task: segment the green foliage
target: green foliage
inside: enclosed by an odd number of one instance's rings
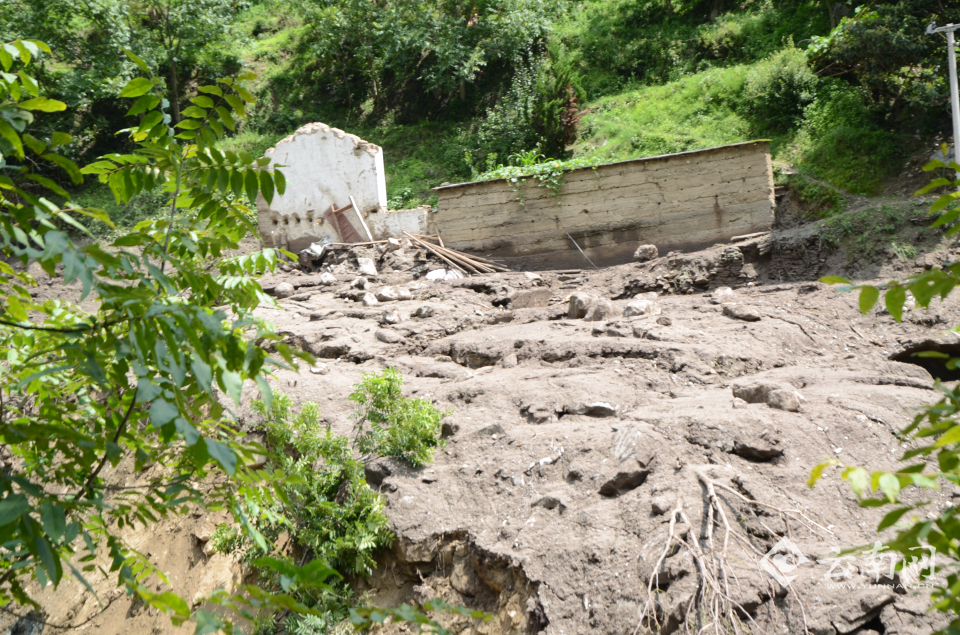
[[[911,424],[899,434],[908,447],[901,457],[904,467],[896,471],[874,470],[859,466],[846,466],[835,460],[828,460],[813,469],[808,484],[812,487],[831,467],[842,467],[841,478],[846,481],[865,507],[895,506],[878,524],[878,532],[891,527],[897,530],[897,536],[883,545],[890,551],[903,557],[896,566],[899,571],[908,563],[918,563],[917,552],[930,554],[930,548],[935,549],[937,561],[942,564],[960,558],[960,522],[957,506],[949,505],[937,510],[930,510],[920,519],[918,510],[930,504],[925,500],[908,503],[901,501],[903,490],[937,490],[943,484],[960,485],[960,386],[947,386],[937,380],[934,387],[941,395],[938,402],[921,408]],[[820,280],[829,284],[843,284],[841,291],[859,290],[859,306],[863,313],[869,312],[883,297],[885,308],[896,321],[900,322],[909,291],[920,307],[928,307],[934,298],[945,299],[960,283],[960,262],[944,268],[934,268],[905,279],[878,285],[855,285],[843,278],[834,275]],[[956,568],[937,569],[944,579],[928,578],[925,582],[933,585],[933,607],[951,617],[950,626],[938,633],[954,632],[960,625],[960,577]],[[957,233],[960,228],[955,222],[960,215],[959,194],[954,191],[942,196],[931,206],[930,215],[936,218],[932,226],[946,226],[948,235]],[[948,369],[958,369],[960,360],[944,353],[922,352],[918,356],[944,359]],[[920,192],[929,191],[945,185],[956,186],[960,183],[941,178],[934,181]],[[935,161],[925,166],[926,170],[949,167],[951,172],[960,169],[958,164]],[[919,562],[925,574],[933,573],[930,559]]]
[[[310,35],[301,41],[299,53],[311,72],[315,90],[354,111],[360,110],[368,99],[373,111],[380,114],[392,109],[407,113],[435,112],[451,100],[465,101],[473,85],[485,79],[488,68],[499,70],[536,44],[545,33],[552,17],[559,11],[558,0],[481,0],[468,5],[450,0],[401,0],[385,3],[372,3],[365,0],[315,0],[298,4]]]
[[[846,201],[842,194],[834,188],[799,174],[789,176],[787,183],[799,202],[805,215],[811,219],[823,219],[831,217],[843,212],[846,206]]]
[[[295,413],[289,396],[277,392],[270,402],[255,400],[251,406],[263,417],[262,429],[266,434],[267,470],[288,476],[268,515],[260,515],[254,523],[261,534],[275,540],[284,532],[292,540],[293,548],[301,562],[308,561],[335,570],[341,580],[328,591],[290,586],[279,571],[257,564],[272,551],[269,545],[250,540],[232,524],[219,525],[210,539],[214,549],[221,553],[237,553],[260,574],[258,583],[262,588],[287,591],[314,612],[291,616],[287,621],[288,632],[324,634],[341,631],[353,603],[351,587],[344,581],[352,576],[368,577],[373,572],[375,552],[391,544],[394,538],[384,514],[384,499],[366,484],[362,464],[352,459],[348,437],[333,434],[329,425],[322,425],[318,404],[306,402]],[[276,623],[271,617],[258,632],[274,632]]]
[[[758,127],[780,132],[786,131],[794,126],[803,114],[805,106],[814,100],[818,79],[807,64],[806,56],[790,42],[790,46],[753,65],[747,74],[744,89],[744,99],[751,114],[760,122]]]
[[[417,468],[431,462],[435,449],[444,445],[441,435],[441,419],[452,411],[441,412],[429,400],[418,398],[406,398],[402,396],[403,378],[397,369],[387,368],[379,376],[375,373],[364,373],[362,381],[356,385],[349,399],[356,404],[357,410],[354,416],[358,432],[354,442],[361,453],[400,457]]]
[[[382,609],[360,608],[350,610],[350,621],[356,629],[366,632],[373,629],[378,624],[386,624],[388,619],[395,621],[401,621],[418,624],[419,632],[432,633],[436,635],[452,635],[449,631],[437,622],[429,618],[422,612],[405,604],[395,609]],[[431,599],[423,604],[423,612],[445,611],[465,616],[488,623],[492,620],[492,615],[479,611],[467,609],[463,607],[451,605],[440,599]]]
[[[303,404],[295,416],[291,409],[291,400],[286,395],[276,394],[269,406],[262,400],[254,401],[253,408],[265,417],[266,445],[271,454],[268,463],[275,469],[292,477],[292,483],[286,486],[281,514],[285,519],[284,526],[299,547],[325,562],[345,576],[352,575],[370,576],[374,567],[373,555],[380,547],[389,546],[393,539],[383,512],[383,498],[367,486],[361,464],[351,458],[348,437],[333,434],[329,425],[321,425],[319,406],[311,402]]]
[[[818,73],[833,77],[842,77],[856,83],[864,92],[873,110],[885,117],[896,120],[910,118],[917,121],[943,105],[947,96],[947,89],[941,68],[946,57],[942,38],[925,34],[925,26],[935,20],[946,21],[945,5],[955,12],[958,6],[954,2],[932,3],[921,0],[901,0],[857,8],[853,16],[843,18],[834,30],[824,37],[813,36],[810,48],[811,56]]]
[[[885,205],[878,207],[871,207],[852,212],[836,214],[827,218],[819,229],[818,236],[825,245],[834,246],[844,246],[847,256],[848,264],[859,266],[871,263],[881,256],[885,255],[884,245],[913,220],[917,218],[917,214],[911,207],[903,205]]]
[[[587,0],[576,4],[554,27],[553,38],[560,46],[559,58],[578,76],[584,93],[592,99],[645,85],[654,85],[677,81],[685,76],[719,67],[752,63],[768,56],[784,47],[791,37],[799,43],[812,35],[826,33],[830,27],[826,12],[818,2],[755,2],[722,10],[724,4],[699,1],[666,2],[662,0]]]
[[[542,160],[543,156],[534,151],[515,154],[510,157],[512,165],[502,165],[475,176],[475,180],[480,181],[498,179],[506,179],[512,183],[517,191],[528,178],[533,178],[537,180],[538,184],[550,190],[553,195],[559,196],[563,181],[564,173],[571,170],[587,167],[593,167],[597,166],[597,161],[582,158],[563,161],[554,159]]]
[[[516,69],[511,84],[496,100],[494,106],[488,109],[475,134],[476,149],[471,155],[505,157],[534,147],[550,156],[564,156],[567,147],[575,141],[581,113],[578,107],[577,93],[570,71],[557,66],[547,55],[526,62],[520,57],[514,64]]]
[[[580,121],[580,139],[574,149],[575,155],[605,161],[618,160],[679,152],[738,142],[752,138],[752,127],[749,117],[741,112],[742,95],[748,69],[742,65],[729,68],[713,69],[661,86],[653,86],[602,99],[588,105],[589,111]]]
[[[916,248],[912,245],[899,244],[895,241],[890,243],[890,250],[903,264],[916,257],[918,252]]]
[[[0,175],[0,283],[7,291],[0,301],[0,441],[16,458],[0,475],[0,581],[0,601],[37,606],[27,591],[30,581],[57,586],[68,574],[92,591],[85,576],[96,569],[179,624],[193,617],[200,633],[235,629],[223,616],[204,610],[193,611],[145,556],[128,547],[123,538],[128,528],[146,532],[161,519],[188,513],[188,504],[231,512],[245,537],[268,548],[255,522],[279,520],[271,513],[287,475],[249,467],[258,449],[242,441],[229,408],[214,397],[217,390],[238,404],[243,381],[252,380],[269,396],[266,364],[288,367],[295,353],[281,343],[272,326],[252,313],[261,302],[273,303],[262,291],[257,278],[275,266],[277,255],[273,250],[241,256],[227,256],[254,227],[242,198],[283,192],[282,174],[269,171],[269,160],[224,154],[211,147],[243,114],[243,102],[249,98],[241,79],[224,78],[199,90],[216,98],[178,131],[147,65],[131,52],[128,57],[148,76],[131,79],[120,92],[139,121],[122,132],[133,148],[129,153],[107,155],[82,170],[56,150],[72,140],[61,131],[35,137],[43,113],[64,111],[65,103],[45,97],[28,69],[51,51],[43,42],[19,40],[0,46],[0,150],[5,175]],[[121,203],[159,187],[169,197],[169,217],[140,223],[104,248],[94,242],[78,246],[62,228],[84,231],[80,217],[112,223],[101,210],[77,207],[57,181],[36,171],[40,166],[79,185],[85,174],[97,174]],[[207,599],[248,620],[261,610],[312,611],[286,594],[243,584],[233,596],[219,591]],[[80,300],[95,296],[99,304],[94,313],[69,300],[37,301],[28,291],[36,283],[22,267],[34,259],[47,274],[81,282]],[[287,588],[323,590],[332,571],[321,565],[300,567],[280,558],[265,558],[257,565],[283,574]],[[123,463],[138,472],[151,465],[162,466],[138,488],[113,490],[104,472]],[[282,359],[271,359],[255,340],[272,341]],[[93,564],[105,556],[108,571]]]
[[[785,154],[806,171],[852,193],[863,195],[873,195],[879,191],[883,178],[897,167],[902,158],[901,143],[894,134],[876,124],[868,108],[862,91],[836,80],[822,82],[815,100],[806,108],[799,131],[785,150]]]

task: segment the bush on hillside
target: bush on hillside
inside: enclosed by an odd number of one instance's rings
[[[932,21],[947,22],[947,10],[954,16],[960,5],[956,0],[933,2],[926,0],[901,0],[895,3],[878,3],[873,6],[858,8],[854,16],[842,19],[837,27],[824,37],[813,37],[809,50],[814,67],[822,76],[839,77],[861,88],[872,110],[892,121],[908,119],[927,126],[943,116],[941,108],[950,102],[943,69],[946,56],[942,38],[927,35],[924,28]]]
[[[581,114],[576,83],[569,70],[554,63],[548,55],[526,61],[519,58],[515,64],[516,71],[510,85],[502,94],[494,106],[488,109],[485,117],[478,127],[474,139],[477,149],[471,155],[479,157],[491,157],[493,163],[501,162],[511,155],[535,149],[549,157],[564,157],[567,147],[575,142]]]
[[[437,447],[442,447],[444,443],[441,437],[441,419],[448,413],[440,411],[427,399],[402,397],[403,378],[397,369],[387,368],[379,376],[375,373],[364,373],[362,379],[348,399],[357,405],[356,419],[358,432],[355,441],[357,447],[363,454],[400,457],[416,467],[429,463]]]
[[[838,80],[825,80],[819,88],[817,97],[805,110],[800,129],[789,152],[799,167],[849,192],[862,195],[871,195],[878,192],[884,177],[898,166],[901,155],[896,135],[877,125],[861,90]]]
[[[813,101],[818,81],[817,77],[808,66],[805,54],[791,44],[788,47],[770,56],[761,62],[753,66],[747,75],[743,95],[747,108],[760,123],[760,127],[779,132],[787,130],[795,125],[803,114],[805,106]]]

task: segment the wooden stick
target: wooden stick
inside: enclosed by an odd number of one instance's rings
[[[424,240],[417,240],[418,243],[431,250],[431,252],[449,261],[453,261],[467,268],[472,270],[476,273],[490,273],[493,271],[486,271],[487,267],[478,263],[474,263],[459,252],[435,245],[431,245]]]
[[[440,233],[439,229],[437,229],[437,239],[439,243],[440,246],[445,248],[445,246],[441,236]]]
[[[405,231],[402,233],[412,240],[416,242],[432,253],[433,253],[452,266],[456,269],[464,273],[469,273],[464,268],[456,264],[438,252],[427,243],[416,238],[412,235]]]
[[[463,253],[441,247],[438,247],[437,250],[447,256],[459,262],[463,262],[470,265],[479,270],[482,270],[486,273],[492,273],[493,271],[489,266],[478,263],[472,260]]]
[[[444,247],[446,251],[461,255],[463,257],[467,257],[471,260],[494,268],[499,271],[510,271],[510,269],[502,265],[488,259],[476,255],[472,255],[467,256],[464,252],[460,252]],[[438,238],[433,236],[415,235],[422,239],[428,239],[435,240]]]
[[[374,240],[374,241],[355,243],[336,242],[332,243],[327,243],[326,246],[348,246],[352,247],[379,244],[387,242],[386,240]]]
[[[363,213],[357,205],[353,197],[350,195],[349,199],[353,208],[354,209],[361,224],[364,230],[367,235],[369,241],[374,241],[373,237],[363,217]]]

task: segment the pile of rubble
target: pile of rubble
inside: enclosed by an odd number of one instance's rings
[[[331,276],[330,283],[336,282],[336,276],[347,277],[351,275],[375,276],[381,273],[410,273],[415,278],[423,277],[429,280],[449,280],[462,278],[468,275],[509,271],[504,266],[479,256],[470,256],[445,247],[440,237],[432,238],[440,244],[429,243],[426,236],[416,236],[406,233],[403,239],[390,238],[385,240],[360,243],[341,243],[315,244],[299,253],[298,264],[302,271],[313,273],[320,271]]]

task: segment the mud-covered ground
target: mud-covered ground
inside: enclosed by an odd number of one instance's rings
[[[714,632],[713,622],[740,632],[886,635],[929,632],[941,624],[909,577],[886,578],[868,557],[834,563],[835,550],[875,543],[882,510],[863,508],[833,473],[812,489],[805,485],[812,467],[827,457],[879,469],[894,467],[903,449],[893,434],[912,419],[915,408],[936,399],[931,375],[909,355],[926,341],[952,352],[960,340],[946,329],[960,322],[956,301],[907,312],[901,325],[879,309],[863,317],[853,296],[809,280],[784,283],[769,236],[751,242],[599,270],[498,274],[429,281],[410,249],[381,255],[372,248],[344,255],[325,285],[319,273],[285,272],[263,280],[265,289],[282,296],[276,309],[259,309],[293,343],[319,358],[317,367],[278,373],[274,385],[298,403],[316,401],[336,433],[351,433],[349,392],[362,375],[392,366],[404,372],[406,394],[428,398],[452,412],[445,420],[446,446],[429,466],[415,471],[392,459],[375,460],[368,465],[368,481],[386,496],[388,516],[398,539],[370,580],[356,582],[374,604],[395,605],[438,597],[491,612],[495,620],[485,624],[444,618],[456,633],[632,634],[651,606],[665,631]],[[223,555],[205,556],[202,546],[218,520],[197,513],[131,538],[188,598],[236,583],[244,575],[239,565]],[[104,613],[81,628],[97,633],[177,633],[167,618],[116,594]],[[44,599],[49,622],[78,623],[97,613],[97,602],[79,586],[67,582]],[[376,259],[379,274],[358,279],[356,255]],[[932,493],[930,511],[952,503],[960,490]],[[954,255],[942,249],[909,266],[948,261]],[[625,308],[639,298],[648,314],[624,317]],[[569,315],[574,294],[586,311],[586,318]],[[697,570],[705,565],[720,582],[712,586]],[[253,426],[256,414],[243,408],[244,424]],[[785,587],[770,571],[795,578]]]

